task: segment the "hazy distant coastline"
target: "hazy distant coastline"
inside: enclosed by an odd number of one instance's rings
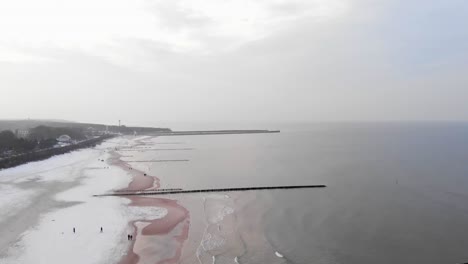
[[[182,131],[160,132],[155,135],[157,136],[179,136],[198,135],[212,135],[233,134],[248,134],[269,133],[278,133],[281,131],[277,130],[200,130],[196,131]]]
[[[281,131],[277,130],[207,130],[185,131],[174,131],[169,128],[149,127],[135,127],[122,125],[119,119],[119,125],[112,125],[83,123],[67,121],[49,120],[29,120],[0,120],[0,169],[8,168],[20,165],[28,162],[46,159],[56,155],[62,154],[79,149],[95,146],[105,140],[115,136],[126,135],[176,136],[199,135],[247,134],[260,133],[277,133]]]

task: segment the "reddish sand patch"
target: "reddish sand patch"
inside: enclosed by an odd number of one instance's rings
[[[176,200],[167,199],[163,198],[141,197],[132,197],[131,199],[132,201],[131,206],[153,206],[166,208],[168,211],[167,215],[163,218],[150,221],[147,222],[152,223],[146,227],[142,231],[142,235],[157,235],[166,234],[173,230],[177,225],[188,217],[188,212],[185,208],[178,204]]]
[[[123,189],[124,190],[135,191],[153,189],[158,189],[160,185],[160,180],[155,176],[148,175],[147,173],[133,168],[129,165],[129,163],[120,159],[122,155],[113,150],[111,153],[112,156],[110,160],[111,160],[111,164],[115,165],[130,173],[132,177],[132,180],[127,188]]]
[[[137,220],[132,222],[131,224],[134,228],[135,232],[133,233],[135,240],[138,239],[136,222],[142,222],[149,223],[141,232],[142,235],[154,235],[163,236],[168,234],[181,223],[185,221],[181,234],[173,237],[169,237],[166,239],[174,239],[179,246],[176,249],[175,255],[171,258],[160,261],[156,264],[170,264],[177,263],[180,258],[183,244],[188,237],[190,223],[189,222],[189,214],[188,210],[178,204],[176,200],[165,199],[163,198],[141,197],[135,197],[128,197],[132,201],[130,206],[155,207],[162,207],[167,209],[168,213],[164,218],[152,220]],[[141,257],[134,253],[133,249],[135,244],[133,242],[129,251],[118,264],[137,264]]]
[[[153,185],[155,181],[153,177],[150,176],[134,175],[132,181],[126,189],[127,190],[133,191],[150,189],[153,188]],[[159,187],[155,187],[156,189]]]
[[[189,232],[190,223],[188,220],[184,225],[182,232],[179,236],[175,236],[174,238],[179,242],[180,246],[177,248],[175,256],[173,258],[164,260],[158,263],[159,264],[171,264],[178,263],[178,262],[180,259],[182,252],[182,246],[185,240],[187,240]]]
[[[188,237],[190,223],[189,222],[189,214],[188,210],[178,204],[176,200],[161,198],[135,196],[133,197],[127,197],[132,201],[129,206],[158,207],[166,208],[168,212],[166,216],[160,219],[150,220],[137,220],[130,223],[134,228],[134,241],[131,242],[130,248],[125,256],[121,260],[118,264],[137,264],[141,257],[134,253],[134,247],[136,239],[138,239],[136,222],[144,222],[149,223],[141,232],[142,235],[167,235],[182,222],[185,221],[181,234],[167,238],[176,240],[178,246],[173,257],[158,262],[157,264],[170,264],[177,263],[180,258],[183,244]],[[119,159],[122,155],[112,150],[110,159],[111,163],[121,168],[130,173],[132,180],[127,188],[123,189],[134,191],[141,190],[158,189],[161,183],[157,177],[148,175],[144,176],[145,172],[134,169],[126,162]],[[136,145],[144,145],[144,143],[140,142]]]

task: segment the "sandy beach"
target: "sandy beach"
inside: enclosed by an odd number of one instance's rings
[[[159,187],[159,179],[135,168],[122,161],[119,153],[114,150],[122,146],[135,148],[144,143],[134,138],[116,138],[108,141],[92,149],[86,149],[54,157],[44,161],[35,162],[9,169],[0,172],[0,223],[5,231],[0,238],[0,263],[163,263],[176,263],[180,257],[182,246],[188,235],[189,221],[189,212],[174,200],[149,197],[113,197],[97,198],[92,195],[120,190],[133,190],[154,189]],[[133,234],[133,241],[127,239],[127,234]]]
[[[131,247],[123,258],[119,263],[125,264],[150,263],[177,263],[181,254],[183,244],[188,237],[188,233],[190,221],[188,211],[174,200],[162,198],[136,196],[125,198],[131,200],[130,207],[136,207],[145,209],[150,208],[165,208],[167,213],[163,218],[149,220],[147,219],[136,219],[130,223],[134,230],[133,235],[135,239]],[[152,175],[148,172],[134,167],[121,159],[123,155],[116,149],[111,152],[112,158],[109,159],[111,164],[120,168],[130,174],[132,179],[128,186],[118,191],[137,191],[158,189],[160,186],[160,181],[158,177]],[[134,140],[129,147],[136,150],[146,148],[146,144],[151,144],[150,137]]]
[[[270,263],[281,263],[264,238],[252,230],[261,230],[261,208],[256,208],[251,202],[255,200],[255,192],[220,194],[196,194],[157,196],[120,196],[92,197],[99,194],[185,187],[182,181],[166,185],[163,175],[155,175],[156,166],[163,166],[161,162],[136,162],[158,158],[166,151],[190,151],[190,148],[180,147],[175,148],[161,138],[149,137],[122,137],[109,140],[94,148],[82,150],[9,169],[0,172],[0,223],[6,232],[0,238],[0,263],[109,263],[132,264],[211,263],[217,259],[223,263],[238,263],[241,258],[257,259],[246,247],[269,253]],[[250,213],[247,223],[237,215],[237,209]],[[163,149],[154,150],[154,146],[165,144]],[[258,260],[268,259],[263,256],[257,256]],[[130,241],[127,235],[134,235]]]
[[[217,193],[168,195],[163,198],[159,196],[129,196],[131,207],[149,208],[154,207],[167,209],[167,215],[163,218],[151,220],[136,220],[130,223],[134,231],[136,240],[120,263],[125,264],[150,263],[158,264],[163,263],[243,263],[248,260],[257,263],[263,263],[265,259],[270,263],[284,263],[282,256],[272,248],[263,233],[263,215],[266,209],[264,204],[256,204],[256,191],[237,193]],[[159,162],[138,162],[136,161],[164,158],[166,150],[172,155],[184,159],[188,159],[191,148],[182,142],[177,142],[169,138],[147,137],[133,140],[131,146],[125,147],[123,151],[118,149],[111,152],[113,162],[111,164],[120,167],[132,176],[132,180],[127,188],[121,190],[134,191],[184,187],[185,183],[181,181],[167,183],[167,175],[155,175],[164,164]],[[166,146],[155,151],[157,144]],[[179,167],[168,162],[166,166]]]

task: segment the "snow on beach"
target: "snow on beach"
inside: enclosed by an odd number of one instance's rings
[[[29,190],[23,190],[19,188],[9,185],[0,184],[0,225],[2,220],[7,218],[14,214],[14,212],[27,206],[31,203],[34,196],[34,192]]]
[[[71,181],[76,179],[75,175],[65,174],[64,172],[70,171],[72,169],[80,168],[90,161],[98,158],[101,153],[102,152],[95,149],[82,149],[74,152],[58,155],[42,161],[32,162],[15,167],[3,170],[0,170],[0,183],[17,183],[35,179],[38,178],[45,180],[58,180],[53,176],[59,174],[63,176],[60,180],[65,181]]]
[[[9,220],[9,228],[19,234],[11,241],[4,241],[8,248],[0,249],[0,264],[19,263],[116,263],[127,253],[130,243],[127,239],[127,234],[133,233],[132,226],[127,223],[136,220],[152,220],[162,218],[167,214],[167,209],[155,207],[144,207],[126,206],[130,203],[129,199],[117,197],[93,197],[92,195],[126,187],[131,180],[131,176],[126,171],[101,161],[110,157],[107,150],[120,145],[131,145],[135,142],[124,138],[118,138],[109,141],[93,149],[88,149],[57,156],[47,160],[27,164],[0,172],[0,223],[15,216],[15,212],[20,216],[25,209],[32,214],[37,210],[37,221],[25,228]],[[35,197],[40,197],[41,201],[36,201]],[[77,233],[72,233],[74,227]],[[103,233],[99,231],[103,226]]]
[[[0,223],[5,221],[9,217],[14,215],[31,204],[37,196],[47,191],[44,184],[35,184],[39,182],[56,181],[68,182],[76,180],[80,173],[73,173],[81,164],[91,159],[96,159],[99,155],[99,151],[87,149],[62,155],[56,156],[46,160],[37,162],[33,162],[5,170],[0,170]]]

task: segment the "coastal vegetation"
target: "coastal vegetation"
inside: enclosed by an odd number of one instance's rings
[[[75,143],[102,136],[106,134],[120,134],[129,135],[142,134],[169,133],[172,131],[167,128],[143,127],[136,127],[121,125],[111,125],[84,123],[58,120],[40,120],[28,119],[26,120],[0,120],[0,158],[4,158],[13,156],[24,153],[52,148],[58,144],[57,138],[63,135],[70,137],[71,143]]]
[[[61,154],[83,148],[92,147],[106,139],[112,138],[117,135],[140,135],[144,134],[167,133],[172,131],[167,128],[141,127],[128,127],[124,125],[112,126],[101,124],[80,123],[65,121],[43,120],[31,120],[0,120],[0,169],[12,167],[32,161],[46,159],[52,156]]]
[[[30,151],[37,147],[38,143],[35,139],[31,139],[19,138],[11,131],[10,130],[0,131],[0,155],[5,152],[12,151]]]
[[[53,156],[62,154],[77,150],[79,149],[92,147],[98,144],[107,139],[114,137],[116,135],[108,134],[103,135],[74,143],[76,144],[61,145],[55,145],[52,147],[47,147],[41,148],[37,147],[31,151],[19,152],[15,152],[9,151],[8,155],[0,158],[0,170],[3,169],[12,167],[27,163],[28,162],[37,161],[47,159]],[[37,145],[43,144],[48,140],[44,140]],[[52,142],[52,139],[47,139],[50,141]]]
[[[66,135],[70,136],[74,140],[83,140],[87,138],[84,132],[83,128],[71,127],[51,127],[42,125],[34,128],[30,130],[29,138],[34,139],[40,141],[55,139],[62,135]]]
[[[23,153],[28,152],[51,148],[57,144],[57,138],[63,135],[68,135],[71,139],[76,141],[85,140],[87,137],[81,128],[54,127],[50,127],[41,125],[31,129],[28,131],[27,136],[18,136],[18,129],[14,132],[10,130],[5,130],[0,132],[0,157],[6,157]]]

